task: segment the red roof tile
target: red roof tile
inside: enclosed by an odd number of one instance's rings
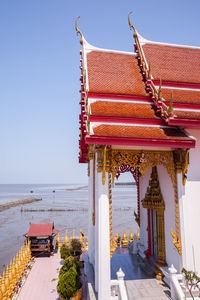
[[[176,117],[186,119],[200,120],[200,111],[198,112],[191,111],[187,111],[179,110],[181,111],[175,110],[174,113],[174,117]]]
[[[107,116],[124,117],[145,118],[150,118],[150,119],[154,118],[158,118],[160,117],[156,117],[155,112],[153,108],[153,105],[149,104],[133,103],[113,102],[103,101],[98,101],[91,104],[91,114],[97,116]]]
[[[186,90],[172,89],[166,89],[162,88],[162,95],[164,99],[169,101],[171,98],[171,91],[173,90],[173,102],[176,103],[181,103],[196,104],[200,104],[200,91]]]
[[[155,80],[160,80],[160,79],[168,81],[173,81],[193,83],[200,83],[200,49],[187,48],[170,46],[164,45],[146,44],[142,47],[147,61],[151,63],[151,72]]]
[[[146,95],[145,90],[145,86],[141,76],[136,57],[132,55],[121,54],[96,51],[91,51],[87,56],[87,65],[89,84],[89,92],[102,93],[118,94],[137,95]]]
[[[103,124],[93,128],[94,134],[94,135],[99,136],[121,137],[128,137],[133,138],[131,137],[140,138],[164,139],[183,140],[190,140],[190,139],[185,133],[180,130],[179,129],[170,127],[171,128],[163,127],[155,127],[133,126],[111,125],[105,125]]]
[[[39,224],[31,224],[29,230],[26,234],[28,237],[32,237],[41,236],[39,237],[47,236],[51,236],[53,232],[54,233],[56,233],[59,231],[55,229],[54,228],[54,224],[52,223],[43,223]]]

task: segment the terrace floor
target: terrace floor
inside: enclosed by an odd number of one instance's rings
[[[17,300],[52,300],[56,300],[60,299],[56,289],[60,267],[63,265],[61,260],[59,250],[56,254],[55,252],[54,255],[49,257],[40,257],[36,258],[35,262],[27,279],[18,296]]]

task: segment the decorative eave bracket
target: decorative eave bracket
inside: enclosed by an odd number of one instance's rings
[[[172,104],[173,98],[170,102],[170,106],[168,107],[164,102],[162,97],[161,88],[162,82],[160,79],[160,85],[158,89],[155,86],[152,80],[153,78],[151,72],[151,65],[150,61],[148,66],[140,41],[139,36],[134,25],[131,22],[130,18],[131,10],[128,15],[128,22],[130,29],[134,29],[134,33],[133,35],[135,40],[135,44],[134,45],[137,56],[138,63],[142,73],[142,75],[144,79],[146,87],[146,91],[151,97],[156,107],[157,111],[166,122],[169,117],[173,117],[173,109]]]

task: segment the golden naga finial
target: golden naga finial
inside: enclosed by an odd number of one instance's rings
[[[77,21],[80,17],[79,15],[75,20],[75,28],[78,36],[79,33],[81,37],[80,39],[80,43],[82,46],[83,42],[83,34],[80,30],[78,26]]]
[[[174,245],[177,249],[180,256],[182,254],[181,245],[181,240],[179,236],[177,236],[177,235],[173,230],[171,227],[171,234],[173,238],[173,243]]]
[[[132,27],[135,32],[136,30],[133,24],[131,23],[130,16],[132,13],[132,12],[131,10],[128,14],[128,21],[130,29],[131,29]]]
[[[130,18],[130,14],[132,14],[132,12],[131,10],[128,14],[128,21],[130,29],[130,31],[133,27],[134,33],[134,37],[138,36],[137,35],[137,32],[135,27],[131,22]]]

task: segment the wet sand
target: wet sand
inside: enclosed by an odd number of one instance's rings
[[[3,265],[8,263],[16,254],[22,245],[24,240],[24,235],[28,230],[31,223],[45,223],[54,222],[56,228],[59,230],[62,242],[64,240],[66,229],[68,230],[68,234],[71,238],[74,229],[76,237],[80,237],[80,229],[83,230],[85,237],[87,236],[88,222],[88,189],[84,188],[79,190],[66,191],[67,186],[55,185],[50,186],[48,185],[27,185],[22,190],[17,186],[13,186],[15,192],[18,188],[19,189],[18,193],[8,194],[3,191],[0,195],[3,195],[1,204],[17,198],[20,199],[30,198],[30,191],[33,190],[35,198],[42,198],[42,201],[38,201],[19,206],[15,206],[0,213],[0,274],[2,271]],[[134,218],[133,213],[136,208],[137,203],[136,194],[136,189],[135,185],[130,187],[117,187],[113,189],[113,234],[115,235],[118,229],[119,231],[119,235],[123,236],[123,229],[125,226],[127,237],[130,233],[130,227],[133,226],[133,232],[137,233],[137,225]]]

